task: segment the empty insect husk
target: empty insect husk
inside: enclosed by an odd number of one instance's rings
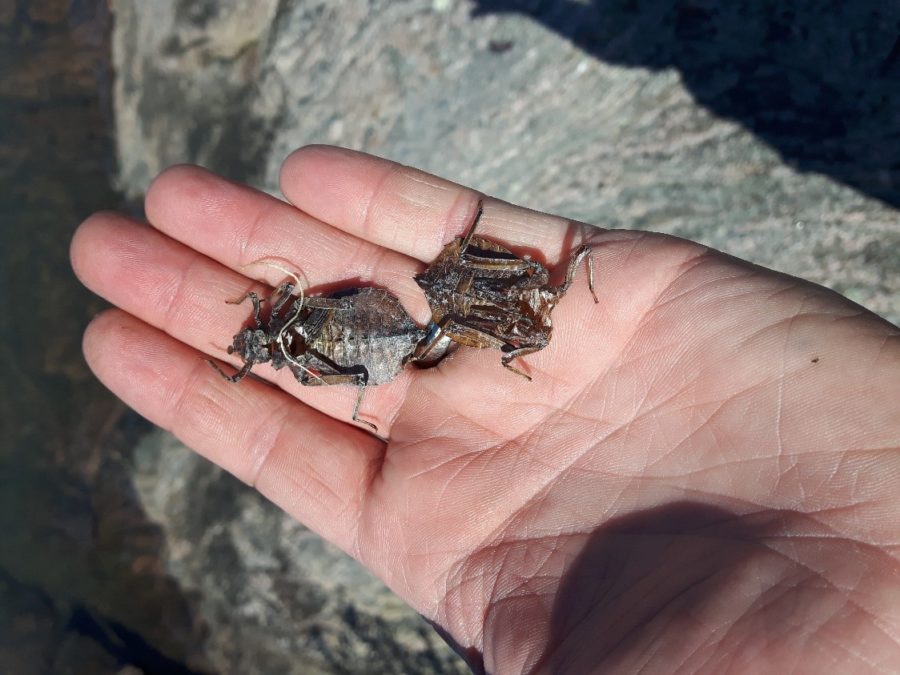
[[[229,381],[236,382],[246,376],[256,364],[268,363],[275,369],[288,367],[300,383],[306,386],[346,384],[359,388],[352,419],[376,429],[375,425],[358,417],[366,387],[386,383],[395,377],[411,357],[416,346],[425,337],[425,331],[416,326],[397,298],[382,288],[350,288],[325,296],[294,296],[294,284],[286,283],[277,288],[267,321],[262,318],[262,300],[252,291],[240,300],[249,299],[253,307],[253,325],[236,334],[228,351],[241,358],[243,365],[234,375],[226,375],[216,363],[209,362]]]
[[[416,349],[415,360],[427,365],[445,356],[449,340],[471,347],[500,349],[503,353],[501,365],[529,379],[528,375],[511,364],[514,359],[541,350],[549,344],[552,332],[551,312],[570,287],[578,267],[583,260],[587,262],[590,290],[595,299],[589,246],[582,246],[576,250],[568,266],[565,280],[558,286],[551,286],[549,270],[539,263],[526,257],[519,257],[499,244],[474,235],[484,209],[480,203],[475,218],[466,235],[455,239],[440,254],[415,280],[424,291],[432,312],[432,319],[427,339]]]

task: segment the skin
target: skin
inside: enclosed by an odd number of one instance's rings
[[[97,317],[85,332],[84,353],[96,376],[133,408],[245,482],[364,564],[439,628],[476,669],[491,672],[895,672],[900,666],[900,579],[897,515],[900,505],[900,330],[826,288],[746,263],[688,241],[646,232],[602,231],[488,198],[480,234],[557,267],[582,242],[592,244],[599,305],[592,302],[582,271],[553,314],[555,333],[548,348],[518,361],[534,382],[505,371],[495,350],[462,349],[432,370],[408,370],[393,382],[368,390],[361,414],[391,438],[387,443],[348,422],[356,390],[349,387],[302,387],[285,374],[260,366],[257,379],[229,385],[202,358],[227,359],[224,349],[250,313],[224,301],[281,279],[273,268],[248,264],[263,257],[301,268],[312,292],[360,281],[392,290],[421,325],[429,315],[412,277],[472,221],[478,193],[433,176],[374,157],[331,147],[310,146],[287,158],[280,178],[288,204],[195,167],[170,168],[154,181],[145,200],[149,227],[112,212],[93,215],[80,227],[72,243],[72,265],[83,283],[118,307]]]

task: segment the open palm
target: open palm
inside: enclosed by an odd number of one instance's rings
[[[488,199],[478,233],[556,266],[580,243],[592,244],[598,306],[581,275],[554,312],[550,347],[518,362],[534,376],[531,383],[500,366],[500,352],[463,348],[432,370],[409,369],[392,383],[368,389],[360,412],[391,439],[386,443],[348,422],[356,392],[350,387],[302,387],[287,373],[260,366],[254,372],[270,380],[228,384],[199,357],[229,358],[224,349],[249,317],[249,306],[224,303],[247,292],[281,280],[273,269],[248,264],[264,258],[302,270],[312,292],[356,285],[381,285],[396,294],[421,325],[430,314],[413,276],[471,222],[477,193],[412,169],[350,151],[313,146],[288,158],[281,179],[288,204],[193,167],[172,168],[155,181],[146,199],[149,227],[115,214],[95,214],[79,229],[72,246],[73,267],[84,283],[119,307],[95,319],[85,335],[85,355],[97,375],[126,402],[360,560],[442,630],[475,665],[491,672],[683,672],[790,668],[807,673],[900,668],[900,592],[896,518],[900,469],[900,341],[896,328],[824,288],[744,263],[693,243],[655,234],[599,230]]]

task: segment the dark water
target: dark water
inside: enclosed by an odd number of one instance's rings
[[[104,1],[0,1],[0,272],[0,366],[3,374],[0,419],[0,673],[113,673],[130,664],[146,672],[187,672],[201,641],[178,587],[160,571],[161,533],[145,519],[132,495],[124,464],[127,450],[147,427],[91,377],[80,353],[81,334],[90,317],[102,310],[102,302],[76,283],[68,263],[68,243],[77,224],[92,211],[125,206],[109,183],[115,163],[111,131],[109,45],[110,16]]]

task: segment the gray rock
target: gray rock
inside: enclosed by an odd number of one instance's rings
[[[123,188],[137,195],[160,169],[174,162],[194,161],[276,193],[279,164],[292,149],[310,142],[335,143],[372,152],[437,173],[514,202],[609,227],[653,229],[696,239],[734,255],[827,285],[895,321],[900,320],[900,232],[895,211],[871,194],[900,204],[897,99],[891,11],[867,1],[826,13],[804,1],[787,14],[772,1],[727,3],[728,11],[670,0],[636,3],[391,1],[313,2],[244,2],[194,3],[117,1],[114,57],[120,74],[115,94]],[[582,27],[600,14],[619,34],[595,34]],[[769,52],[760,41],[779,29],[802,36],[774,41]],[[843,35],[848,24],[867,37],[848,45]],[[706,41],[705,52],[698,51],[691,29]]]
[[[146,436],[134,453],[136,487],[147,514],[163,526],[168,546],[166,570],[195,601],[193,609],[208,631],[204,647],[215,673],[316,673],[460,673],[468,671],[432,628],[360,565],[286,515],[254,491],[200,457],[160,430]]]

